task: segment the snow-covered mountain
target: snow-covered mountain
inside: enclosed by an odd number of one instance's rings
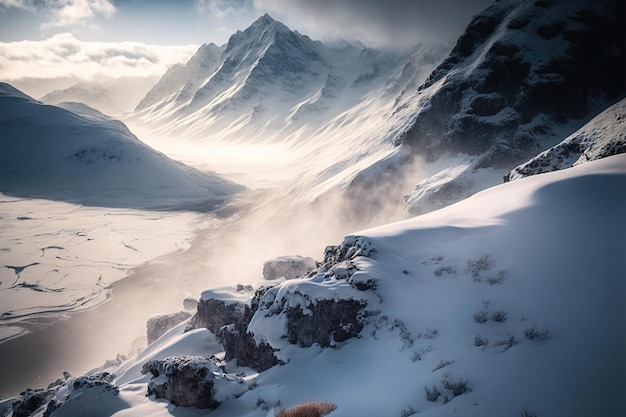
[[[499,181],[513,167],[562,140],[609,105],[622,98],[626,90],[624,76],[626,58],[622,28],[625,24],[624,2],[615,1],[529,1],[510,0],[497,2],[473,19],[451,53],[418,90],[422,103],[409,130],[398,139],[398,143],[442,168],[421,182],[407,198],[409,213],[419,213],[450,204]]]
[[[0,86],[0,147],[0,192],[9,195],[68,199],[84,203],[119,204],[145,207],[153,205],[183,205],[190,202],[207,201],[219,202],[238,191],[241,187],[212,173],[202,172],[170,159],[139,141],[122,122],[110,118],[84,104],[66,103],[62,107],[42,104],[4,82]]]
[[[150,133],[201,141],[285,141],[296,140],[289,135],[313,118],[327,122],[361,102],[367,92],[378,89],[386,82],[392,83],[406,62],[417,55],[424,55],[424,61],[408,67],[412,72],[388,88],[406,87],[411,78],[423,77],[444,57],[445,49],[439,45],[422,45],[400,61],[398,54],[375,50],[343,42],[324,44],[292,30],[266,14],[258,19],[249,27],[232,35],[227,44],[220,48],[213,44],[203,45],[188,63],[172,67],[137,106],[136,110],[127,120],[132,124],[147,127]]]
[[[376,415],[475,416],[520,415],[524,416],[623,415],[626,409],[623,401],[626,341],[623,330],[626,316],[623,303],[625,263],[621,251],[625,227],[626,194],[614,191],[626,189],[626,156],[618,155],[557,172],[526,178],[489,189],[455,205],[409,220],[351,234],[338,246],[328,247],[319,267],[304,278],[264,281],[255,289],[242,285],[203,292],[196,317],[171,329],[138,355],[128,360],[121,358],[83,376],[63,378],[44,391],[30,391],[0,403],[0,414],[23,412],[36,417],[54,411],[54,416],[99,415],[201,416],[231,416],[264,417],[308,401],[327,402],[332,416]]]
[[[136,110],[141,110],[154,104],[161,100],[174,98],[178,102],[185,102],[217,70],[220,60],[222,49],[212,43],[202,45],[190,60],[185,64],[177,64],[171,67],[147,93],[136,107]],[[175,97],[170,97],[176,93]]]
[[[77,102],[86,104],[106,114],[113,115],[129,111],[133,109],[138,101],[141,100],[156,81],[154,77],[139,78],[137,77],[123,77],[123,78],[107,80],[101,80],[97,82],[81,82],[64,89],[56,89],[41,97],[40,101],[49,104],[59,104],[65,102]]]
[[[512,170],[506,179],[513,180],[532,175],[559,170],[591,161],[626,152],[626,98],[617,103],[601,113],[580,129],[558,144]]]

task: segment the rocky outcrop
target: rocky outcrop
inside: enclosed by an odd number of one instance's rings
[[[420,90],[425,90],[443,81],[426,106],[419,113],[413,126],[400,141],[433,161],[446,152],[461,152],[471,154],[489,153],[484,166],[499,166],[516,161],[541,147],[541,138],[552,130],[552,124],[583,118],[588,114],[594,99],[604,96],[615,97],[624,91],[625,52],[623,39],[624,3],[612,0],[593,2],[563,0],[544,2],[510,0],[498,2],[474,18],[450,55],[432,74]]]
[[[239,366],[247,366],[258,371],[262,371],[280,363],[274,354],[274,349],[268,344],[263,342],[257,343],[252,335],[248,330],[248,326],[254,314],[257,310],[261,298],[270,287],[262,287],[251,293],[252,287],[239,286],[234,291],[220,290],[204,291],[198,305],[198,311],[191,321],[187,331],[196,328],[207,328],[215,334],[225,350],[225,361],[236,359]]]
[[[500,182],[510,169],[561,141],[595,115],[599,107],[610,104],[622,97],[625,91],[626,51],[623,34],[626,14],[623,1],[609,0],[588,1],[580,0],[535,1],[531,0],[502,0],[495,3],[472,20],[450,54],[418,89],[421,104],[409,129],[395,139],[395,143],[429,163],[446,166],[446,158],[451,158],[448,166],[457,165],[462,158],[468,161],[462,172],[441,170],[435,175],[420,182],[412,193],[406,196],[406,207],[409,215],[418,215],[453,203]]]
[[[505,176],[504,181],[513,180],[533,175],[567,168],[591,161],[626,152],[626,99],[623,99],[600,114],[580,129],[560,143],[515,168]]]
[[[312,258],[300,256],[282,256],[264,262],[263,267],[263,277],[267,280],[275,280],[280,278],[293,279],[304,276],[309,272],[316,268],[316,263]]]
[[[54,398],[55,390],[29,389],[21,393],[12,404],[11,407],[13,417],[26,417],[30,416],[38,410],[44,410],[47,408],[47,404]]]
[[[287,319],[286,330],[286,336],[289,342],[304,347],[308,347],[318,343],[321,347],[328,347],[335,342],[339,343],[358,336],[362,329],[364,324],[361,313],[367,304],[364,300],[343,299],[345,300],[321,300],[306,306],[306,315],[304,307],[286,307],[285,315]]]
[[[159,338],[169,330],[191,317],[193,315],[186,311],[181,311],[176,313],[160,315],[151,317],[147,322],[147,342],[150,344]]]
[[[330,245],[325,248],[324,260],[322,264],[323,268],[327,270],[342,262],[352,260],[357,257],[361,256],[366,257],[372,257],[376,252],[376,251],[371,242],[359,236],[346,236],[339,246]]]
[[[191,406],[204,409],[215,409],[225,400],[229,397],[242,394],[248,389],[240,377],[228,374],[223,369],[224,364],[213,356],[174,356],[163,359],[147,361],[142,368],[142,374],[151,374],[153,378],[149,381],[147,394],[166,399],[176,406]]]
[[[45,390],[39,389],[28,389],[12,400],[9,409],[3,409],[0,405],[0,416],[10,415],[14,417],[26,417],[34,415],[46,417],[51,416],[54,412],[63,407],[66,413],[61,415],[74,415],[109,416],[128,405],[119,400],[119,388],[112,382],[116,376],[107,372],[97,372],[93,374],[74,378],[68,373],[64,373],[65,381],[60,384],[53,383],[51,388]],[[74,408],[77,402],[81,402],[80,408],[82,412],[78,413]],[[65,392],[63,396],[57,395],[61,390]],[[110,395],[114,400],[104,398]]]

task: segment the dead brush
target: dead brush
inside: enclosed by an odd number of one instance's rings
[[[308,402],[301,404],[285,410],[281,410],[275,417],[321,417],[327,415],[333,411],[338,407],[334,404],[323,402]]]

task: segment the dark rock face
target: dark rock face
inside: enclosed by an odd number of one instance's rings
[[[237,359],[238,366],[247,366],[259,372],[261,372],[284,362],[277,359],[275,355],[275,350],[272,346],[265,342],[257,343],[254,339],[253,335],[246,330],[232,326],[224,326],[217,334],[218,339],[223,345],[226,353],[225,360]]]
[[[214,409],[225,399],[229,396],[229,389],[223,385],[241,384],[242,380],[225,373],[220,362],[212,356],[175,356],[164,359],[148,361],[142,368],[142,374],[150,373],[153,377],[149,383],[147,395],[154,395],[158,398],[166,399],[176,406],[191,406],[206,409]]]
[[[198,311],[191,321],[191,325],[188,330],[194,328],[206,328],[215,334],[224,348],[226,362],[236,358],[239,366],[247,366],[260,372],[270,368],[275,365],[282,363],[274,356],[274,349],[266,343],[257,344],[252,335],[248,331],[248,326],[259,305],[260,299],[271,287],[260,287],[255,293],[249,305],[231,300],[222,300],[218,298],[202,298],[198,304]]]
[[[186,320],[193,315],[186,311],[180,311],[180,312],[152,317],[147,321],[147,339],[149,345],[156,340],[172,328]]]
[[[285,312],[287,319],[287,338],[290,343],[299,345],[303,347],[309,347],[316,343],[323,347],[329,347],[332,341],[342,342],[358,335],[364,326],[360,317],[362,309],[368,304],[361,300],[319,300],[313,304],[306,307],[310,314],[304,314],[301,308],[288,307]]]
[[[198,309],[196,314],[191,321],[192,328],[206,328],[217,335],[220,328],[227,325],[233,324],[240,328],[244,325],[246,314],[246,310],[250,308],[246,304],[236,302],[220,300],[220,299],[209,298],[200,300],[198,304]]]
[[[371,257],[375,254],[376,250],[369,241],[359,236],[346,236],[339,246],[327,246],[325,249],[325,254],[323,262],[323,267],[328,269],[337,264],[346,261],[352,260],[358,256]]]
[[[579,164],[626,152],[626,99],[623,99],[600,114],[576,132],[561,142],[515,168],[504,177],[505,182],[533,175],[565,169]]]
[[[625,91],[626,58],[623,35],[625,23],[624,2],[611,0],[588,2],[562,0],[549,3],[526,1],[500,1],[477,16],[470,24],[450,55],[432,74],[420,90],[424,91],[445,78],[443,83],[430,99],[430,104],[419,113],[413,126],[398,142],[431,160],[436,160],[445,153],[487,154],[482,166],[507,167],[539,152],[543,140],[551,136],[553,124],[586,117],[594,100],[613,100]]]
[[[54,397],[55,390],[34,390],[28,389],[21,393],[19,399],[14,402],[12,406],[13,417],[26,417],[31,416],[34,412],[47,403]]]
[[[70,374],[64,371],[65,380],[60,384],[50,384],[54,387],[46,390],[38,389],[36,390],[28,389],[20,394],[11,404],[12,416],[19,417],[27,417],[35,414],[49,417],[58,409],[75,397],[85,393],[94,388],[98,388],[99,392],[98,396],[101,400],[103,394],[119,395],[119,388],[111,382],[115,379],[115,375],[105,372],[98,372],[94,374],[76,378],[72,380]],[[69,393],[61,400],[56,398],[57,392],[62,387],[66,387]],[[5,415],[6,410],[0,410],[0,415]]]

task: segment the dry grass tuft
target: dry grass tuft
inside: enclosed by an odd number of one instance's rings
[[[338,407],[334,404],[323,402],[307,402],[279,412],[275,417],[321,417],[327,415],[333,411]]]

